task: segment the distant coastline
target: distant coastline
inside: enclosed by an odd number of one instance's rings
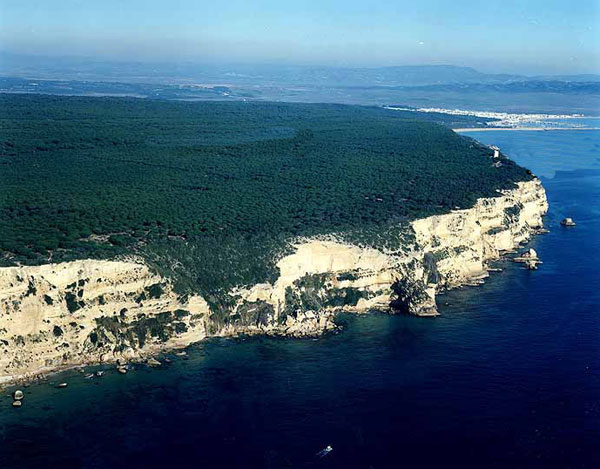
[[[484,128],[462,128],[452,129],[453,131],[458,133],[467,132],[477,132],[500,131],[557,131],[555,130],[564,131],[579,131],[600,130],[600,127],[558,127],[554,128],[540,127],[486,127]]]

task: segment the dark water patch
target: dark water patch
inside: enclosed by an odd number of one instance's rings
[[[284,340],[267,338],[213,339],[191,347],[186,358],[171,356],[172,363],[152,370],[142,365],[124,376],[109,368],[103,377],[86,380],[80,372],[71,371],[26,389],[23,409],[13,409],[8,393],[0,399],[0,459],[3,467],[202,467],[329,468],[448,467],[483,468],[596,468],[600,462],[600,180],[595,161],[585,156],[589,144],[563,131],[558,141],[551,133],[480,133],[477,137],[500,145],[503,151],[538,174],[551,174],[543,180],[549,197],[548,234],[536,237],[530,244],[545,263],[534,273],[506,260],[498,264],[505,272],[492,274],[483,287],[458,289],[439,296],[440,318],[422,318],[383,315],[341,316],[344,332],[314,340]],[[572,216],[579,225],[569,230],[558,224],[563,216]],[[322,459],[314,455],[329,444],[334,450]],[[55,383],[69,381],[68,389],[55,389]],[[571,148],[570,155],[557,150]]]

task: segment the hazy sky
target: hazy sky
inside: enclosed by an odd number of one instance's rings
[[[484,71],[535,73],[567,73],[600,72],[600,0],[417,0],[405,1],[383,0],[244,0],[203,1],[178,0],[0,0],[0,50],[40,55],[78,55],[99,57],[103,59],[158,61],[173,60],[238,62],[274,62],[366,66],[442,63],[473,66]]]

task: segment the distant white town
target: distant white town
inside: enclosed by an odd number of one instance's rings
[[[524,114],[500,112],[466,110],[456,109],[434,108],[413,108],[386,106],[386,109],[418,112],[431,113],[438,113],[463,116],[471,116],[480,117],[484,119],[493,119],[485,124],[495,128],[514,128],[528,126],[534,124],[538,127],[557,127],[561,125],[554,121],[564,119],[571,119],[584,118],[584,114],[572,114],[568,115],[554,114]],[[574,128],[579,127],[579,124],[569,123],[569,127]]]

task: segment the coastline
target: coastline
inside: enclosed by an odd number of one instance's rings
[[[475,132],[498,131],[579,131],[600,130],[600,127],[571,128],[563,127],[550,128],[544,127],[497,127],[495,128],[484,127],[480,128],[460,128],[452,129],[455,133],[470,132]]]
[[[316,336],[335,329],[334,316],[339,311],[358,313],[379,310],[429,316],[438,315],[435,303],[436,292],[464,285],[478,285],[488,274],[488,263],[516,249],[542,227],[542,217],[548,209],[545,192],[538,179],[534,179],[502,193],[498,197],[479,199],[474,207],[416,220],[410,224],[416,240],[397,253],[351,245],[332,239],[305,240],[295,245],[295,252],[277,263],[281,274],[274,284],[260,284],[230,292],[236,300],[226,324],[215,324],[211,319],[211,309],[200,295],[182,299],[174,293],[168,281],[150,272],[147,266],[136,262],[82,261],[33,267],[0,268],[0,305],[6,310],[0,318],[2,351],[0,383],[6,385],[19,380],[32,380],[41,375],[89,364],[145,361],[158,353],[184,347],[208,337],[228,337],[243,334],[262,334],[298,337]],[[323,306],[315,310],[306,300],[307,296]],[[68,305],[74,296],[78,307],[71,312]],[[161,284],[161,294],[152,296],[149,292],[156,289]],[[156,323],[163,328],[156,333]]]

